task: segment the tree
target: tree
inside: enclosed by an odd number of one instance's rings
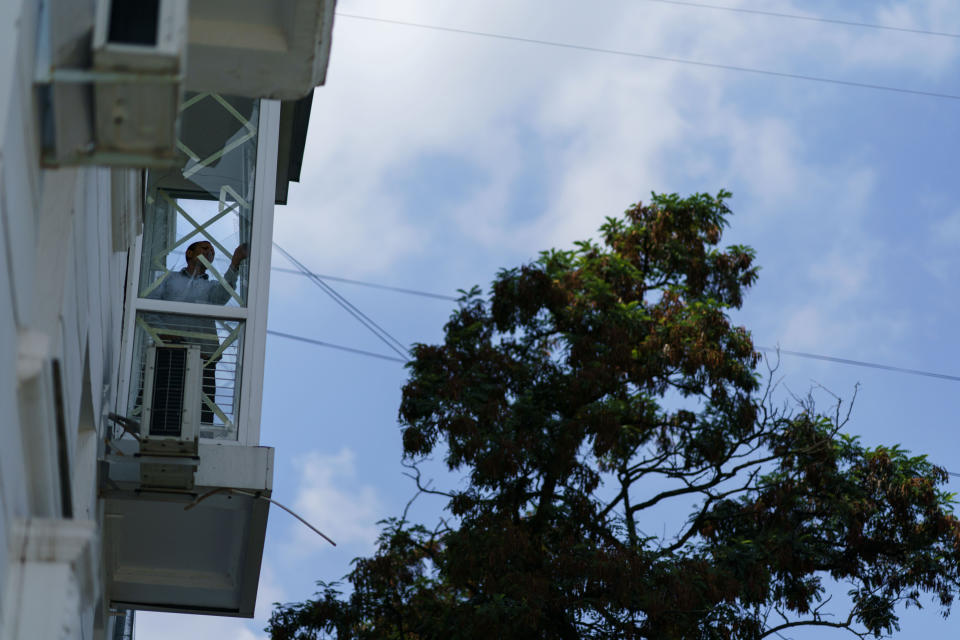
[[[443,345],[416,345],[400,407],[404,458],[421,491],[443,495],[451,518],[432,529],[397,518],[386,521],[375,556],[355,560],[348,596],[335,584],[322,583],[315,601],[277,606],[268,629],[274,639],[644,638],[750,639],[778,636],[803,624],[847,630],[862,637],[887,635],[898,628],[897,606],[931,595],[947,614],[960,578],[960,523],[952,514],[952,496],[942,490],[947,472],[896,447],[869,448],[841,431],[850,413],[839,404],[821,413],[809,398],[779,405],[773,375],[760,375],[761,358],[745,328],[733,326],[728,315],[757,277],[753,250],[742,246],[718,247],[729,214],[726,191],[715,196],[654,195],[649,205],[638,204],[601,226],[602,242],[578,242],[575,249],[544,251],[535,263],[499,272],[487,300],[477,288],[465,294],[446,327]],[[445,492],[423,485],[416,463],[435,453],[466,480]],[[841,613],[829,608],[838,583],[849,591]],[[659,532],[664,518],[680,511],[688,517]]]

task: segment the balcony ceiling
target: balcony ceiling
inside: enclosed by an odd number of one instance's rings
[[[269,495],[272,482],[273,450],[266,447],[250,447],[200,442],[196,487],[190,494],[141,489],[136,442],[114,441],[115,454],[100,490],[104,501],[104,562],[110,606],[116,608],[246,617],[253,617],[267,522],[269,503],[250,494]]]
[[[241,96],[289,100],[300,98],[324,82],[329,57],[335,0],[191,0],[189,14],[186,89],[215,92]]]

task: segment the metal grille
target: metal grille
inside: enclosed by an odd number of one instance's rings
[[[181,431],[187,358],[187,350],[182,348],[166,348],[158,347],[156,351],[149,430],[150,436],[179,436]]]
[[[185,351],[183,347],[195,345],[200,347],[201,373],[200,438],[237,439],[236,419],[239,403],[240,375],[243,350],[244,325],[243,321],[200,316],[139,312],[136,318],[136,331],[131,390],[127,415],[135,418],[143,415],[143,389],[147,350],[150,345],[157,346],[158,370],[160,354],[166,351]],[[151,415],[163,406],[152,396]],[[153,431],[154,421],[151,417],[150,434],[155,435]],[[183,368],[171,367],[182,375]],[[170,411],[177,410],[172,401]]]

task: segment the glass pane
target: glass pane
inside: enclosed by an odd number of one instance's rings
[[[232,306],[246,306],[249,276],[246,257],[251,237],[257,145],[258,100],[200,93],[188,96],[182,107],[178,148],[184,155],[184,164],[176,169],[152,172],[148,179],[139,290],[140,297]]]
[[[239,397],[241,365],[243,352],[244,325],[242,321],[199,316],[138,312],[136,319],[133,360],[127,415],[138,420],[142,418],[144,371],[148,346],[199,345],[202,364],[200,434],[202,438],[226,439],[237,440],[236,420]],[[157,390],[146,390],[151,394]]]

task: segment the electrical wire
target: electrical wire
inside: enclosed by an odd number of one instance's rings
[[[652,2],[697,8],[701,8],[787,19],[808,21],[881,30],[951,38],[960,39],[960,34],[919,29],[843,20],[820,17],[743,8],[717,5],[681,0],[646,0]]]
[[[949,375],[921,370],[798,351],[770,347],[754,346],[758,351],[788,355],[805,358],[921,376],[930,377],[952,381],[960,381],[960,376]],[[301,342],[394,362],[405,363],[409,360],[386,355],[268,329],[267,334]],[[449,299],[455,301],[459,299],[439,294],[432,294],[416,290],[389,286],[328,276],[321,277],[409,294]],[[320,276],[311,272],[281,247],[274,243],[277,248],[290,260],[299,267],[301,271],[280,268],[276,270],[307,276],[319,284]],[[266,499],[287,511],[334,545],[333,541],[288,508],[264,496],[256,496]],[[960,473],[947,471],[948,476],[960,478]]]
[[[245,495],[255,499],[260,499],[265,500],[273,504],[287,512],[320,536],[332,545],[337,546],[334,541],[298,514],[289,508],[259,491],[250,491],[241,489],[225,487],[220,487],[209,491],[197,497],[183,508],[186,511],[192,509],[205,500],[215,495],[225,493],[229,493]]]
[[[930,377],[952,381],[960,381],[960,376],[957,376],[895,366],[810,353],[768,347],[756,346],[757,350],[768,353],[777,353],[818,360],[908,374]],[[404,359],[322,341],[268,329],[266,333],[279,337],[357,354],[395,362],[405,363],[409,361]]]
[[[327,293],[342,307],[352,315],[400,356],[409,355],[409,352],[403,344],[328,284],[310,270],[306,266],[275,243],[274,244],[281,252],[318,286]]]
[[[335,344],[309,338],[268,329],[267,334],[320,346],[336,349],[361,355],[402,363],[406,363],[407,360],[391,356]]]
[[[316,276],[324,280],[328,280],[386,290],[413,295],[451,301],[458,301],[460,298],[453,296],[428,292],[417,290],[385,285],[321,274],[316,274]],[[302,271],[278,267],[273,267],[272,270],[302,276],[307,276]]]
[[[777,353],[806,358],[864,367],[943,379],[953,381],[960,381],[960,376],[956,376],[926,371],[868,362],[811,353],[787,350],[768,347],[763,347],[755,346],[757,350],[769,353]]]
[[[287,512],[320,536],[333,546],[337,546],[335,542],[316,527],[311,524],[305,519],[291,509],[281,503],[258,492],[252,492],[239,489],[230,489],[236,493],[245,494],[254,498],[266,500]]]
[[[815,76],[694,60],[567,43],[467,29],[456,28],[436,25],[338,12],[337,17],[361,20],[467,35],[598,53],[636,58],[745,73],[874,90],[960,101],[960,95],[954,94],[904,88],[893,86]]]
[[[409,352],[403,344],[335,290],[274,241],[274,246],[295,266],[338,304],[382,341],[392,350],[402,357],[409,357]]]
[[[921,370],[819,354],[770,347],[756,346],[757,350],[767,353],[775,353],[830,362],[909,374],[960,382],[960,376],[939,373]],[[294,340],[298,340],[317,345],[356,353],[373,357],[405,363],[407,360],[343,346],[294,335],[268,330],[267,333]],[[430,294],[422,291],[397,287],[391,287],[374,283],[341,279],[346,282],[395,291],[412,295],[426,295],[455,301],[459,298],[437,294]],[[279,269],[288,272],[303,275],[316,275],[309,272]]]
[[[754,347],[763,352],[777,352],[790,355],[866,367],[940,378],[956,381],[960,381],[960,377],[923,371],[833,357],[786,350],[763,347]],[[267,330],[267,334],[320,346],[337,349],[357,354],[390,361],[405,363],[402,359],[316,340],[272,330]],[[960,478],[960,473],[948,471],[947,474],[952,477]],[[310,524],[293,514],[296,517],[326,538]]]

